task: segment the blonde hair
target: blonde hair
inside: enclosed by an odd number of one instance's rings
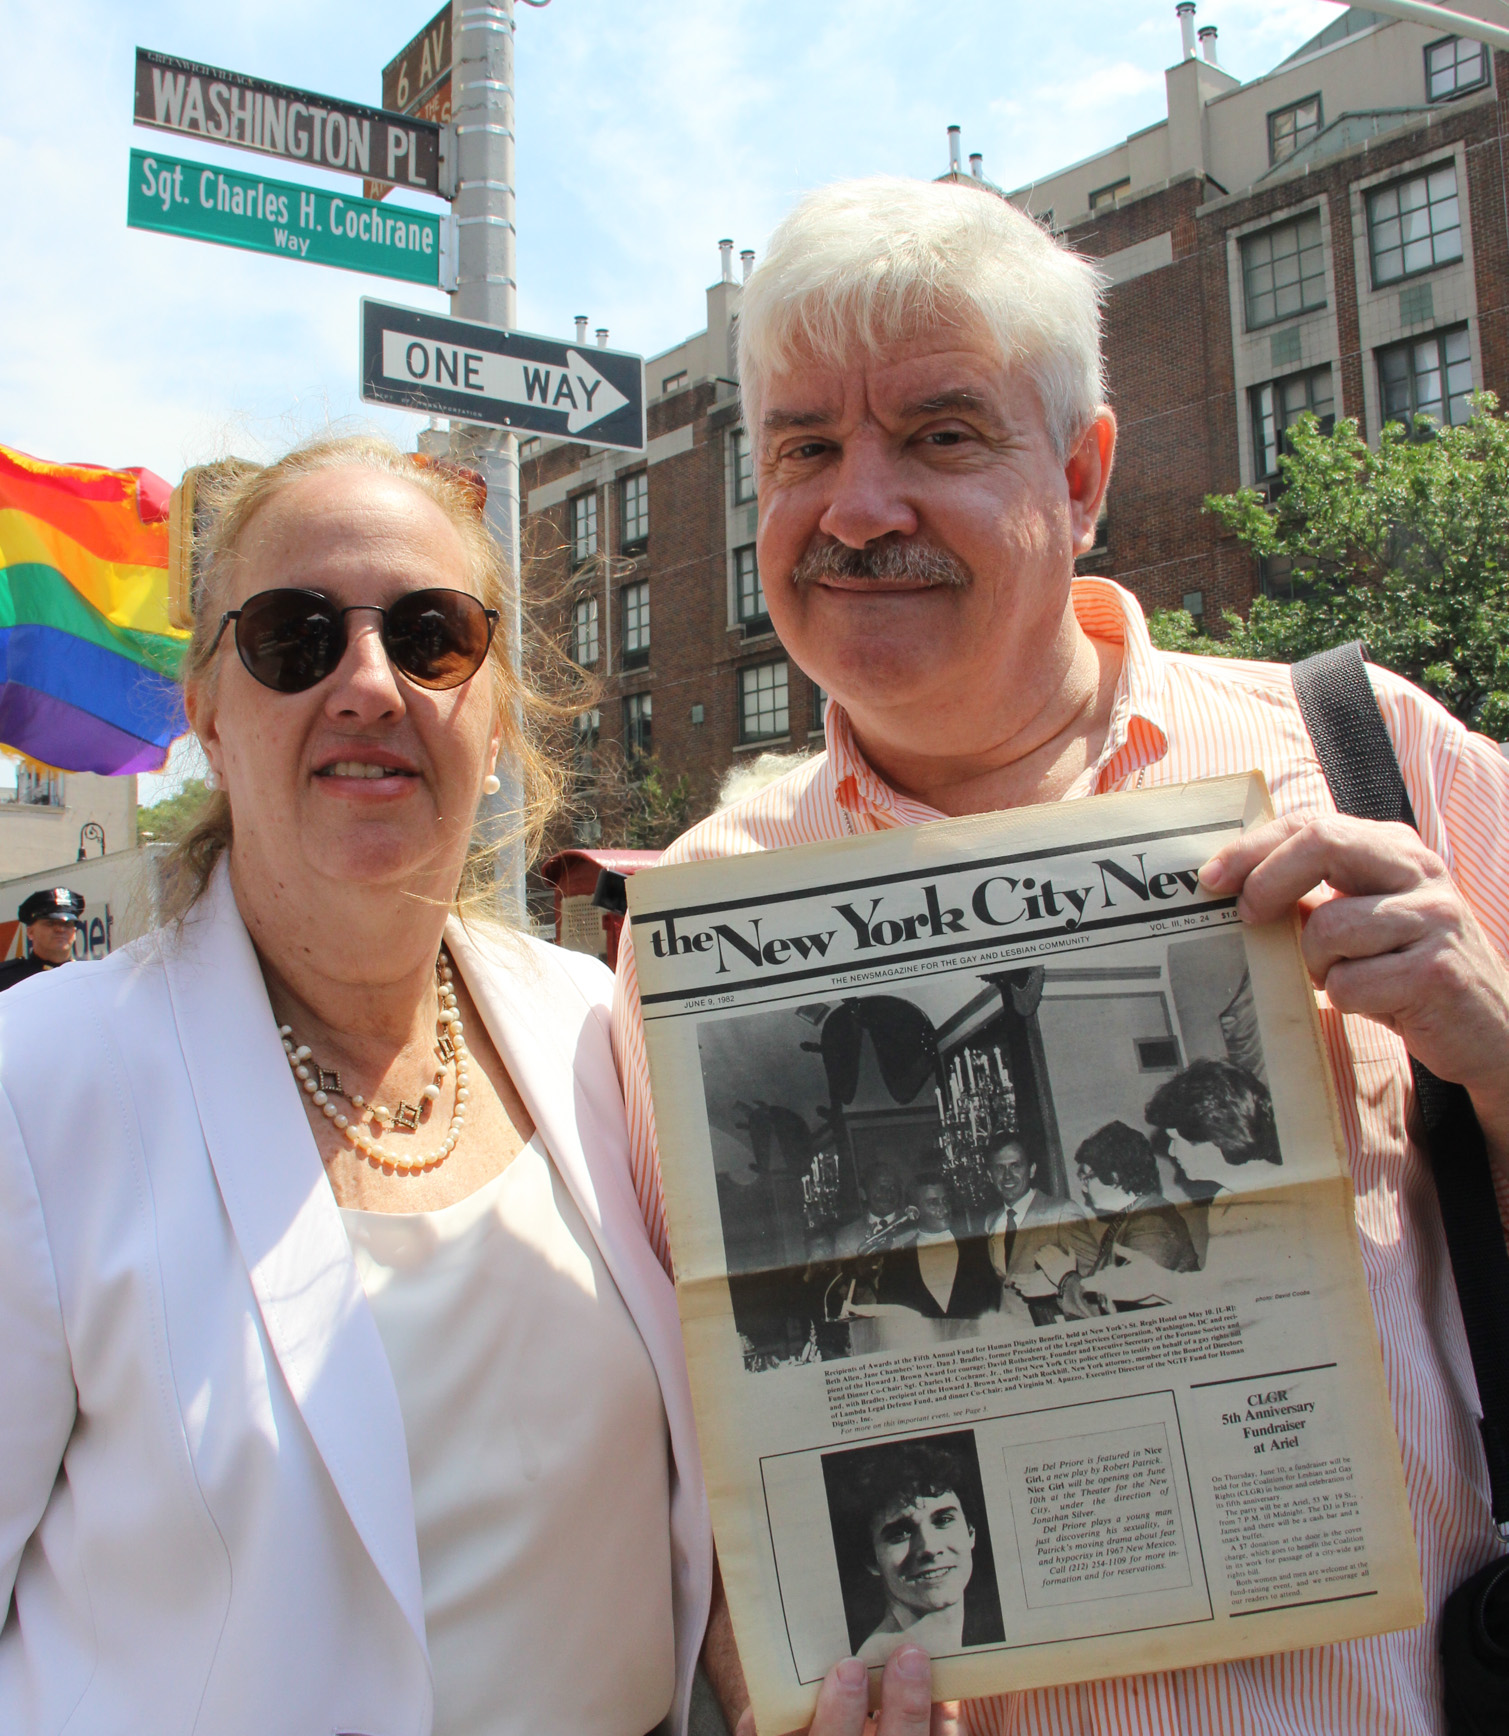
[[[749,426],[759,422],[763,384],[777,369],[790,368],[806,356],[839,365],[856,352],[901,342],[934,323],[981,324],[1007,364],[1020,365],[1033,380],[1056,451],[1065,459],[1092,420],[1106,395],[1100,343],[1101,279],[1093,265],[1061,244],[1040,224],[994,193],[954,184],[878,177],[836,183],[809,193],[777,227],[763,260],[744,287],[739,319],[738,368]]]
[[[474,832],[453,902],[458,911],[497,918],[501,914],[492,891],[492,866],[501,849],[523,838],[531,860],[564,795],[565,777],[549,738],[581,710],[583,695],[573,691],[572,669],[550,636],[525,626],[530,651],[522,675],[515,672],[510,627],[514,580],[481,514],[476,488],[467,475],[404,452],[379,435],[316,437],[264,468],[232,461],[201,483],[194,621],[181,672],[182,685],[214,693],[218,660],[210,654],[232,591],[241,541],[256,515],[296,480],[318,473],[351,468],[400,479],[419,490],[442,511],[463,544],[469,578],[484,604],[501,614],[487,658],[501,730],[500,760],[516,768],[523,791],[522,809],[508,829],[484,841]],[[159,911],[162,921],[180,920],[201,895],[233,835],[232,809],[223,790],[206,791],[202,809],[161,863]]]

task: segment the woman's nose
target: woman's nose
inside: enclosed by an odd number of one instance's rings
[[[403,696],[382,640],[380,613],[363,611],[347,614],[347,641],[330,695],[330,706],[338,713],[373,718],[404,711]]]

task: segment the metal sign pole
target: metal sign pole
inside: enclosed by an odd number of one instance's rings
[[[461,0],[454,17],[453,118],[457,143],[455,211],[458,234],[456,291],[451,296],[452,315],[511,331],[517,324],[514,114],[514,0]],[[512,587],[505,621],[516,673],[521,667],[520,526],[518,437],[512,432],[453,422],[453,450],[483,473],[487,483],[487,521],[503,552]],[[517,920],[525,918],[525,851],[522,836],[511,840],[496,863],[496,885],[502,900]],[[506,760],[497,767],[502,786],[498,796],[484,799],[484,814],[493,826],[515,830],[522,807],[522,788],[517,769]]]

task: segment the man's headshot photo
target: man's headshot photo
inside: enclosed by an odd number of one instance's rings
[[[855,1655],[870,1664],[880,1664],[904,1640],[920,1645],[936,1658],[976,1646],[1002,1643],[1004,1630],[973,1431],[966,1430],[822,1455],[823,1472],[844,1601],[849,1643]]]

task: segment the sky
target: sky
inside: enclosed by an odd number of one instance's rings
[[[517,213],[520,328],[566,338],[577,313],[610,330],[612,347],[653,355],[702,327],[721,236],[760,253],[771,229],[802,191],[833,179],[875,173],[933,176],[947,168],[946,125],[955,121],[991,179],[1010,189],[1105,147],[1164,116],[1163,70],[1180,55],[1172,0],[744,0],[555,0],[544,10],[519,4],[516,40]],[[264,459],[328,425],[378,427],[410,446],[421,419],[360,404],[356,323],[362,295],[445,312],[439,291],[126,228],[128,152],[134,146],[315,183],[320,172],[131,126],[136,45],[351,100],[378,102],[382,68],[433,15],[440,0],[78,0],[0,0],[0,442],[45,459],[145,466],[174,481],[185,466],[233,452]],[[1200,0],[1197,23],[1218,25],[1220,63],[1242,79],[1262,74],[1342,11],[1327,0]],[[359,190],[351,177],[323,177],[328,186]]]

